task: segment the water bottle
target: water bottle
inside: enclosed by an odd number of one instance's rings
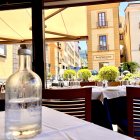
[[[10,76],[6,82],[5,104],[5,140],[29,139],[33,137],[41,132],[42,112],[42,83],[40,77],[35,73],[31,70],[31,50],[26,47],[26,45],[22,44],[21,46],[20,44],[20,49],[18,50],[19,60],[19,70],[15,73]]]

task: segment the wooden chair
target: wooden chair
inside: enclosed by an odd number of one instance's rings
[[[5,111],[5,99],[0,99],[0,111]]]
[[[96,84],[96,82],[80,82],[80,86],[95,86]]]
[[[91,98],[92,88],[78,88],[76,89],[45,89],[43,90],[42,99],[42,105],[52,108],[57,110],[68,114],[85,120],[87,121],[91,121]]]
[[[127,100],[126,96],[121,96],[119,97],[110,99],[104,98],[104,102],[103,102],[105,110],[106,110],[108,121],[111,123],[109,124],[114,124],[118,126],[118,131],[124,134],[127,134],[127,123],[126,125],[127,119]]]
[[[127,87],[126,92],[127,90],[127,105],[128,121],[128,135],[132,137],[136,138],[140,140],[140,87]]]
[[[110,118],[109,120],[108,115],[104,106],[102,102],[98,99],[94,99],[93,101],[92,99],[92,109],[91,113],[92,113],[91,115],[91,119],[93,123],[109,129],[113,130],[112,126],[112,122],[110,122]]]

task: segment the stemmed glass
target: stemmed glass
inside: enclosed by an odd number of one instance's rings
[[[108,85],[108,81],[107,80],[103,80],[102,83],[103,88],[107,87]]]
[[[130,85],[134,85],[135,86],[136,85],[136,81],[134,77],[133,79],[130,80]]]

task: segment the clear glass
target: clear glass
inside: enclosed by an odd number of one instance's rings
[[[41,132],[42,112],[42,107],[41,109],[42,103],[42,83],[40,77],[35,73],[31,70],[31,66],[30,55],[19,55],[19,69],[17,72],[10,76],[6,82],[6,87],[5,104],[6,102],[5,109],[5,136],[7,140],[20,139],[27,139],[33,137],[39,133]]]
[[[108,87],[108,81],[107,80],[103,80],[102,83],[103,88]]]

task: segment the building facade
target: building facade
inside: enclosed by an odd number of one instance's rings
[[[91,70],[95,69],[98,70],[103,66],[108,65],[112,65],[119,66],[120,64],[120,49],[119,30],[119,3],[115,3],[111,4],[107,4],[88,6],[87,9],[87,19],[88,39],[88,68]]]
[[[47,44],[47,49],[46,53],[47,55],[46,62],[48,62],[47,64],[48,68],[47,66],[47,71],[51,73],[53,75],[61,75],[65,72],[63,71],[69,68],[80,67],[81,67],[81,62],[79,49],[78,42],[52,42]]]
[[[4,82],[13,72],[13,45],[0,45],[0,82]]]
[[[81,66],[84,67],[88,67],[87,56],[87,50],[81,50],[80,52],[81,62]]]
[[[125,38],[124,35],[125,35],[124,32],[125,21],[125,17],[124,16],[120,16],[119,19],[119,32],[120,46],[120,62],[122,63],[126,61],[126,57],[125,52],[126,54],[126,48],[124,38]]]
[[[126,61],[132,61],[136,62],[140,64],[140,38],[139,40],[140,36],[140,4],[136,3],[133,3],[128,5],[125,11],[125,38],[126,54]]]

